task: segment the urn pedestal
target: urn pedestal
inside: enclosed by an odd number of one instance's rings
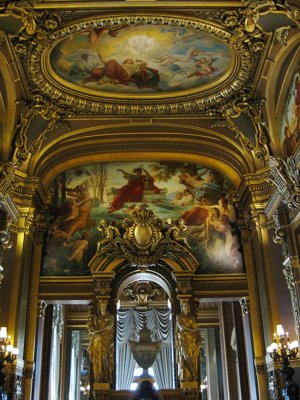
[[[161,340],[156,341],[152,341],[151,336],[151,330],[148,329],[144,323],[144,327],[139,331],[139,341],[134,341],[130,340],[129,342],[130,348],[133,354],[134,359],[141,368],[143,368],[143,372],[140,378],[145,379],[151,379],[148,370],[154,363],[159,352],[162,342]]]

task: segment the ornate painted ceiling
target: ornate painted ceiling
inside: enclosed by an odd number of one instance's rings
[[[187,2],[167,1],[93,1],[89,2],[21,0],[0,3],[0,76],[1,98],[0,107],[1,153],[3,162],[15,162],[19,180],[37,190],[36,203],[50,203],[49,189],[56,177],[68,170],[98,163],[117,162],[139,163],[161,161],[193,163],[222,173],[232,184],[232,200],[243,198],[244,188],[254,174],[264,174],[270,155],[290,155],[299,140],[285,141],[285,135],[291,137],[297,130],[296,94],[299,74],[299,33],[300,15],[298,1],[191,1]]]

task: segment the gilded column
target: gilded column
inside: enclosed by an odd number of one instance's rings
[[[41,265],[43,242],[43,232],[36,232],[34,236],[34,248],[32,260],[32,268],[31,272],[33,279],[31,279],[30,284],[29,296],[28,311],[27,330],[25,346],[25,353],[26,355],[25,364],[24,395],[26,399],[30,399],[32,395],[32,387],[35,368],[35,355],[36,337],[38,317],[38,308],[39,286],[40,265]]]

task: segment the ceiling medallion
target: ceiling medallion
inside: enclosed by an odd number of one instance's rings
[[[78,21],[44,35],[30,53],[28,61],[30,79],[37,88],[61,105],[67,105],[80,112],[104,114],[144,115],[197,112],[226,101],[244,87],[250,78],[253,65],[252,55],[246,44],[239,40],[234,40],[233,34],[218,24],[198,19],[152,15],[131,15],[127,16],[101,17]]]

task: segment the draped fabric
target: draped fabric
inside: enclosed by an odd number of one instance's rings
[[[80,357],[80,332],[78,331],[72,331],[71,353],[70,368],[69,392],[69,395],[68,400],[75,400],[79,398],[80,394],[79,395],[80,379],[79,380],[80,373],[80,363],[79,365]]]
[[[145,311],[130,310],[118,310],[117,317],[117,360],[116,364],[117,370],[117,389],[129,389],[133,380],[135,365],[135,361],[129,347],[128,339],[137,341],[139,338],[138,332],[142,329],[145,318],[147,322],[147,326],[152,332],[152,340],[162,340],[162,345],[156,361],[153,366],[154,377],[159,389],[174,388],[173,363],[172,325],[170,309],[164,310],[153,309]]]
[[[52,334],[51,341],[51,354],[50,363],[49,386],[49,400],[59,400],[60,368],[60,361],[61,339],[61,330],[63,322],[63,305],[54,305],[53,308]]]
[[[59,387],[60,355],[60,341],[58,333],[58,329],[57,326],[54,326],[52,331],[51,348],[50,370],[49,383],[49,400],[57,400],[59,397]]]

